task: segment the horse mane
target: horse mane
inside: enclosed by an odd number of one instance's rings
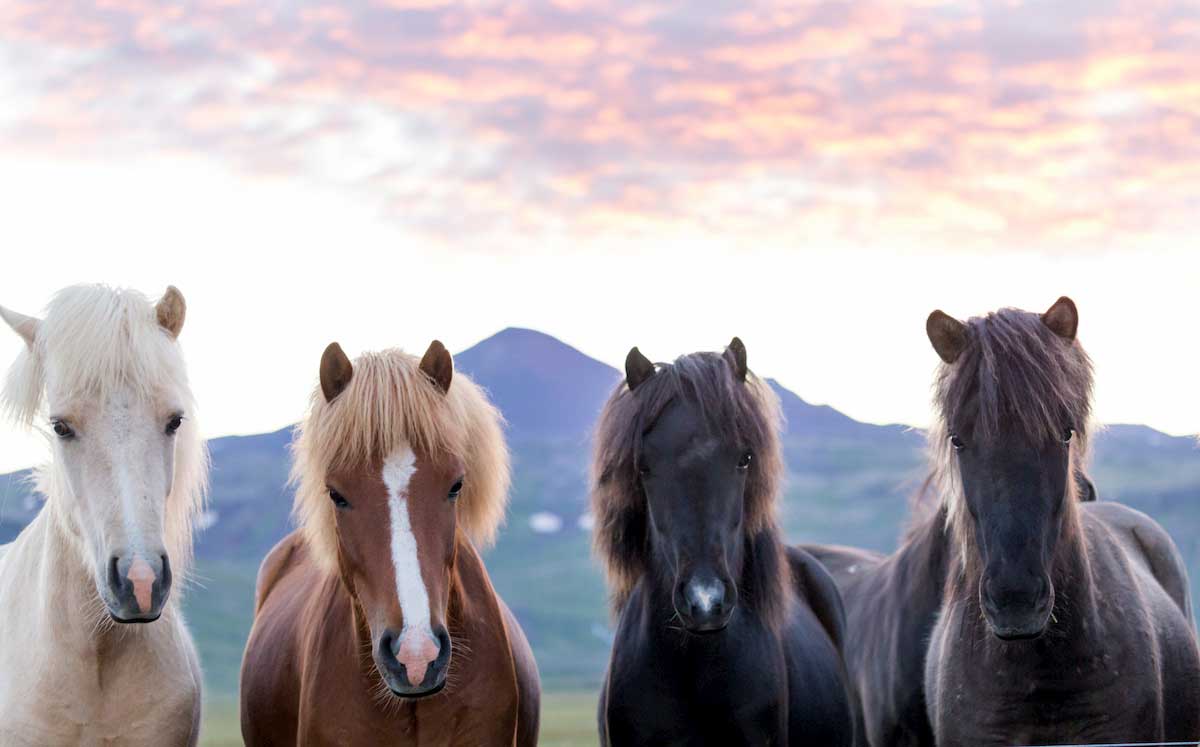
[[[1009,307],[967,321],[967,342],[955,364],[940,363],[934,386],[935,421],[929,432],[931,468],[947,510],[947,525],[963,548],[973,542],[957,460],[950,440],[956,426],[971,423],[970,439],[984,443],[1013,428],[1032,440],[1059,436],[1065,426],[1075,430],[1070,447],[1070,476],[1085,475],[1090,445],[1093,364],[1078,340],[1067,340],[1054,333],[1038,314]],[[1068,511],[1075,512],[1079,488],[1078,479],[1068,479]],[[966,563],[967,552],[960,555]]]
[[[650,570],[649,520],[646,500],[637,474],[642,438],[672,402],[683,398],[696,403],[710,432],[740,442],[755,454],[747,481],[745,499],[746,562],[763,572],[751,580],[747,592],[764,612],[784,599],[782,585],[787,577],[776,515],[776,498],[780,492],[784,466],[779,434],[782,418],[778,398],[764,380],[749,372],[744,383],[736,379],[726,355],[701,351],[677,358],[672,364],[657,364],[657,372],[631,391],[623,380],[605,403],[597,426],[592,466],[591,507],[595,517],[594,548],[604,564],[615,613],[621,611],[638,580]],[[763,557],[774,552],[780,557]]]
[[[165,538],[175,574],[186,578],[193,554],[192,530],[195,516],[202,510],[207,486],[208,462],[207,451],[196,424],[194,402],[180,345],[158,322],[154,305],[139,291],[96,284],[70,286],[58,292],[46,308],[31,349],[26,345],[10,368],[0,400],[6,414],[21,425],[45,430],[34,419],[43,412],[47,389],[62,398],[101,398],[118,389],[132,389],[136,396],[148,398],[165,391],[174,393],[187,414],[175,437],[175,474],[165,513]],[[34,487],[53,505],[56,496],[70,494],[69,483],[59,465],[52,462],[35,468]]]
[[[331,402],[327,402],[319,386],[314,390],[307,414],[296,430],[292,446],[293,462],[291,481],[296,487],[293,514],[315,558],[327,569],[336,569],[337,540],[334,510],[328,496],[326,474],[333,469],[361,467],[382,460],[403,445],[431,454],[450,454],[465,464],[464,487],[457,503],[458,521],[472,542],[482,548],[492,543],[505,513],[510,481],[509,455],[501,429],[502,417],[480,388],[461,372],[456,372],[448,392],[443,393],[419,367],[420,358],[397,349],[365,353],[353,362],[353,374],[347,387]]]

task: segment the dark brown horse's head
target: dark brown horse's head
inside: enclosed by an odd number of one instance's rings
[[[598,430],[593,507],[597,515],[596,544],[608,565],[618,604],[623,604],[633,583],[647,571],[662,582],[682,626],[690,632],[713,632],[725,628],[738,604],[747,539],[774,530],[774,503],[782,463],[778,438],[778,401],[766,384],[747,370],[745,348],[736,337],[724,354],[694,353],[656,369],[635,347],[626,357],[626,381],[606,404]]]
[[[938,422],[932,432],[933,446],[950,506],[949,521],[960,542],[964,567],[978,584],[978,599],[992,633],[1005,641],[1041,636],[1051,619],[1055,600],[1052,573],[1065,532],[1075,525],[1066,519],[1075,511],[1080,466],[1086,455],[1092,384],[1091,362],[1075,338],[1079,318],[1073,301],[1063,297],[1042,315],[1008,308],[962,323],[937,310],[928,318],[927,333],[943,362],[935,391]]]
[[[320,399],[303,428],[297,447],[302,496],[298,500],[309,542],[335,556],[336,569],[354,600],[361,622],[368,628],[374,666],[392,694],[414,698],[436,693],[445,686],[452,656],[450,613],[456,549],[469,536],[493,532],[503,506],[503,492],[507,485],[507,461],[495,411],[466,377],[454,377],[451,355],[435,340],[420,361],[396,351],[361,358],[353,365],[335,342],[326,349],[320,365]],[[318,489],[323,509],[302,502]],[[309,485],[321,477],[320,489]]]

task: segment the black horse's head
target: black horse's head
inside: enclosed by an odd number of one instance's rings
[[[745,553],[754,545],[749,538],[774,527],[773,500],[782,463],[778,441],[778,402],[767,385],[747,370],[745,346],[736,337],[723,354],[694,353],[657,368],[634,347],[626,359],[626,382],[613,396],[602,415],[597,442],[597,485],[593,500],[598,520],[596,541],[616,586],[618,602],[622,602],[633,582],[648,570],[664,583],[679,619],[688,631],[697,633],[723,630],[737,607]]]
[[[964,567],[978,578],[979,603],[992,633],[1004,640],[1035,638],[1045,631],[1056,603],[1052,574],[1066,528],[1075,526],[1065,518],[1074,510],[1082,471],[1075,463],[1085,455],[1092,386],[1091,362],[1075,338],[1079,319],[1074,303],[1064,296],[1041,315],[1008,308],[962,323],[936,310],[927,321],[928,336],[944,363],[938,376],[936,399],[939,421],[933,432],[934,446],[950,503],[950,523],[961,541]]]

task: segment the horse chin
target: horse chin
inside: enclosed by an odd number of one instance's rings
[[[428,689],[422,690],[397,690],[389,685],[390,692],[397,698],[408,700],[417,700],[434,696],[442,692],[446,686],[446,680],[444,679]]]
[[[1046,631],[1049,621],[1049,614],[1037,615],[1021,616],[1025,619],[1012,619],[1012,616],[1004,620],[997,619],[990,615],[985,615],[988,626],[997,638],[1006,642],[1015,642],[1033,640],[1041,637]]]

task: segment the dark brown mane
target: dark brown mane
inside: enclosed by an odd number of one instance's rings
[[[784,468],[778,434],[781,421],[778,399],[765,381],[750,373],[744,383],[734,378],[728,357],[715,353],[704,352],[684,355],[671,364],[658,364],[657,373],[631,391],[625,382],[620,383],[604,407],[597,427],[592,468],[591,508],[596,519],[594,547],[604,563],[616,611],[622,608],[637,581],[649,570],[648,511],[638,477],[637,459],[643,437],[672,402],[683,397],[698,405],[711,432],[740,442],[756,456],[746,487],[745,528],[748,566],[757,564],[765,574],[769,566],[774,580],[752,577],[743,589],[749,603],[767,604],[783,595],[777,587],[786,576],[786,565],[780,557],[764,558],[763,554],[782,553],[774,510]]]

